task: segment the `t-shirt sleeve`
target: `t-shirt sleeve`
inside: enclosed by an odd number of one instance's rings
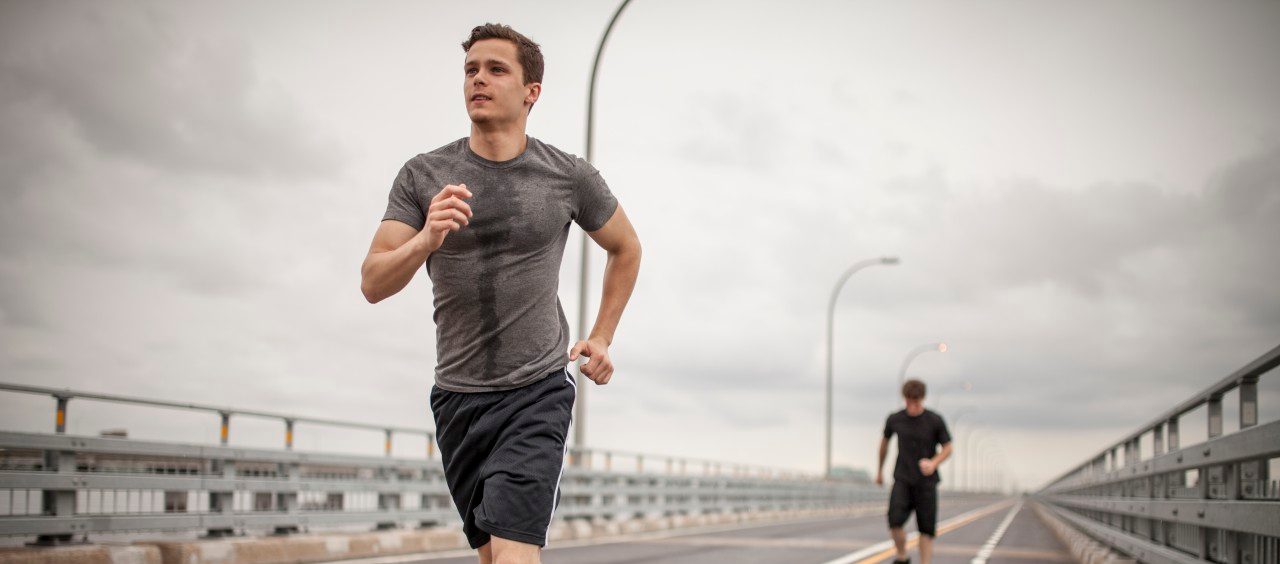
[[[404,223],[420,231],[424,228],[425,211],[415,189],[412,172],[407,162],[399,172],[391,187],[388,199],[388,205],[383,220],[393,219]]]
[[[938,417],[938,424],[936,432],[936,440],[937,444],[946,444],[952,441],[952,438],[945,422],[941,417]]]
[[[892,420],[893,422],[892,416],[886,419],[883,435],[884,438],[887,439],[891,438],[894,433],[892,426]]]
[[[613,215],[617,207],[618,203],[608,186],[597,169],[589,163],[584,160],[579,159],[574,196],[575,220],[581,228],[588,232],[595,231],[603,227]]]

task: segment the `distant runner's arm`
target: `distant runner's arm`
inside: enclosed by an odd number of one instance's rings
[[[593,329],[586,341],[579,341],[570,352],[570,360],[576,360],[580,354],[592,359],[581,367],[582,373],[598,384],[607,384],[614,370],[607,349],[612,343],[618,323],[633,290],[638,274],[642,252],[639,239],[622,206],[618,205],[613,215],[602,228],[587,234],[608,254],[607,262],[605,267],[603,295]]]
[[[943,444],[940,452],[933,457],[934,466],[936,467],[940,465],[949,458],[953,451],[953,443],[948,442]]]
[[[926,476],[932,475],[940,464],[949,457],[952,451],[952,442],[947,442],[942,447],[941,451],[932,458],[925,458],[920,460],[919,464],[922,474]]]
[[[876,478],[875,482],[879,485],[883,483],[883,476],[882,472],[885,461],[887,457],[889,442],[889,438],[882,438],[879,448],[878,455],[878,460]]]

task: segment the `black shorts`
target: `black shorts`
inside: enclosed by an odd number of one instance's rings
[[[535,383],[519,388],[496,392],[462,393],[448,391],[433,386],[430,399],[447,485],[463,522],[463,530],[472,548],[479,548],[490,541],[491,536],[545,547],[547,531],[559,498],[559,483],[563,468],[577,387],[566,369],[558,369]]]
[[[913,510],[916,515],[917,529],[921,535],[936,536],[937,500],[937,483],[911,484],[895,481],[892,490],[889,502],[888,521],[890,528],[900,528],[905,524]]]

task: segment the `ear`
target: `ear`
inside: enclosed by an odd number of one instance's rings
[[[532,106],[539,99],[541,91],[541,83],[532,83],[526,86],[527,90],[526,96],[524,100],[525,104]]]

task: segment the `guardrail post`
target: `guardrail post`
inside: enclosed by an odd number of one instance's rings
[[[288,490],[281,492],[277,494],[277,509],[282,510],[294,517],[290,524],[275,526],[275,534],[289,534],[299,532],[298,520],[299,506],[299,496],[301,476],[301,465],[297,462],[289,462],[278,465],[281,473],[285,475],[289,483]]]
[[[55,432],[58,434],[65,434],[67,405],[70,398],[66,396],[58,395],[54,395],[57,403],[55,418]]]
[[[42,514],[46,516],[69,518],[74,517],[76,508],[76,489],[59,490],[45,489],[41,493]],[[61,474],[73,474],[77,472],[75,451],[44,451],[43,465],[44,471],[51,471]],[[38,536],[35,544],[45,546],[72,542],[73,532],[63,534],[43,534]],[[58,433],[65,433],[65,415],[68,398],[64,396],[55,396],[58,401]]]
[[[229,437],[229,419],[231,414],[226,411],[220,411],[221,420],[220,433],[220,444],[227,445]]]
[[[234,511],[234,489],[214,490],[209,492],[210,500],[210,512],[228,516],[232,515]],[[236,461],[223,459],[213,461],[211,465],[213,473],[224,480],[230,481],[236,479]],[[234,527],[215,527],[206,529],[206,536],[214,538],[230,536],[234,534]]]
[[[1257,425],[1258,421],[1257,378],[1244,378],[1238,388],[1239,392],[1239,402],[1240,430]]]
[[[1222,405],[1221,396],[1216,396],[1210,398],[1206,404],[1208,415],[1208,438],[1212,439],[1222,435],[1223,427]]]
[[[401,492],[379,492],[377,496],[378,510],[384,514],[384,518],[376,524],[376,530],[385,530],[397,528],[398,524],[395,519],[401,508],[402,496]],[[393,466],[387,466],[380,469],[377,477],[382,481],[392,484],[400,481],[398,469]],[[390,432],[388,429],[388,437]]]
[[[41,494],[41,509],[43,515],[68,518],[75,515],[76,490],[56,490],[44,489]],[[44,451],[42,469],[63,474],[76,473],[76,457],[74,451]],[[56,394],[55,430],[57,434],[65,434],[67,405],[71,397]],[[42,545],[53,545],[72,541],[72,534],[55,534],[53,535],[39,535],[35,544]]]
[[[1164,424],[1157,424],[1153,430],[1153,458],[1161,456],[1165,452],[1164,437]]]

